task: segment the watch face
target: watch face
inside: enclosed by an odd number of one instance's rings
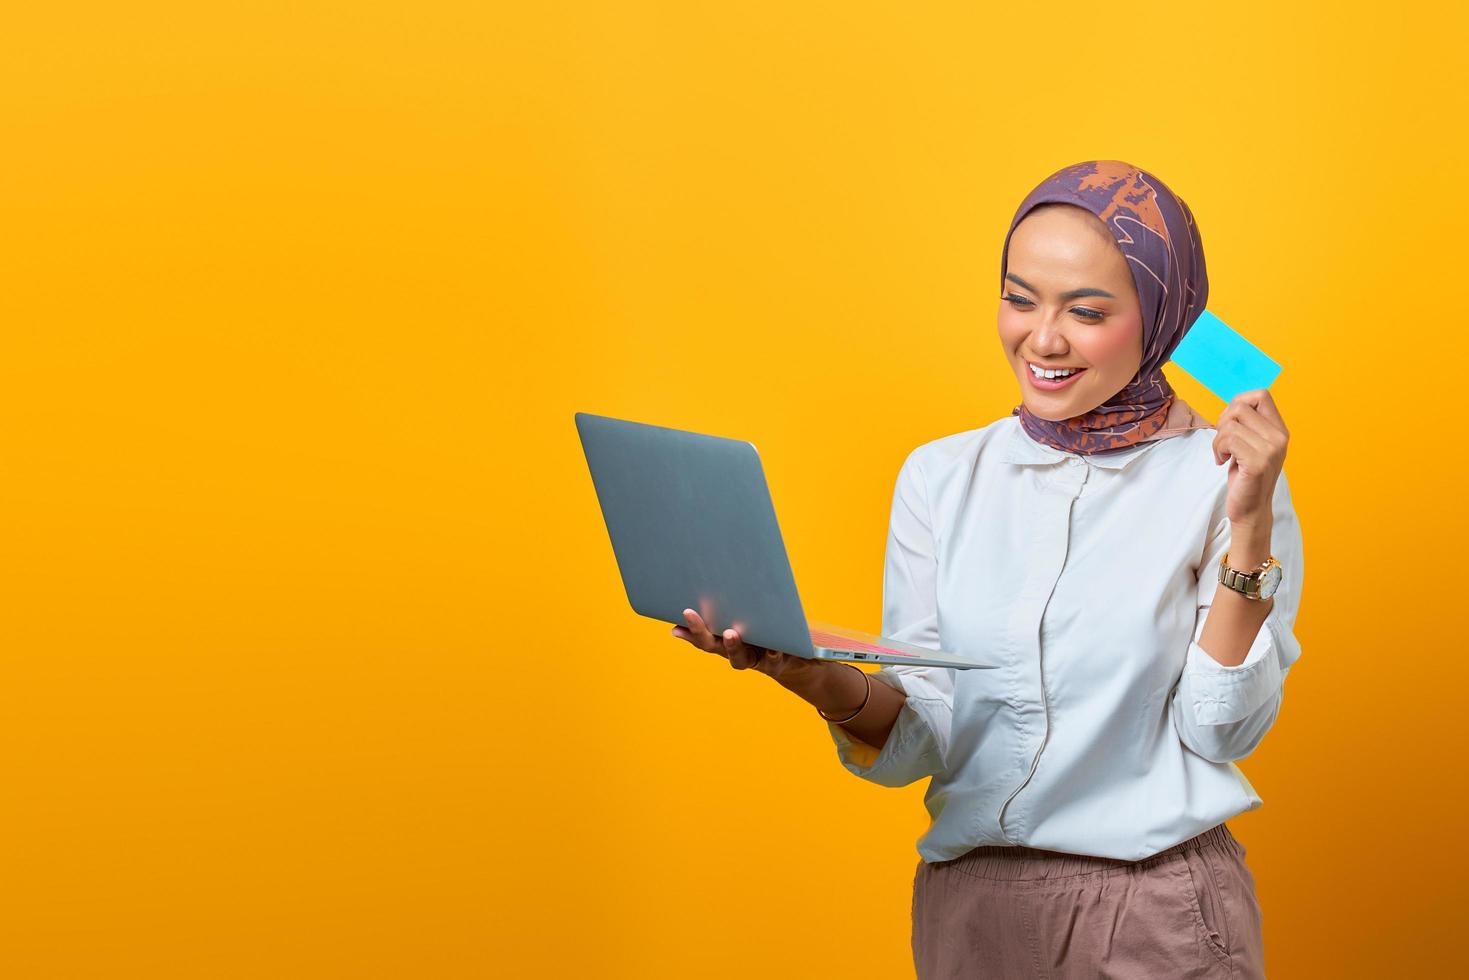
[[[1283,576],[1281,566],[1273,564],[1262,576],[1259,593],[1261,600],[1270,599],[1279,587]]]

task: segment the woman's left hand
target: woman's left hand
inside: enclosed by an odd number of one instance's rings
[[[1227,516],[1233,525],[1269,528],[1273,520],[1273,494],[1287,451],[1289,433],[1267,388],[1238,393],[1227,405],[1216,426],[1217,433],[1212,443],[1217,465],[1229,459],[1227,502]]]

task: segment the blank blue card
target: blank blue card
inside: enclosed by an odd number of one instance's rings
[[[1190,328],[1170,359],[1226,403],[1243,391],[1268,388],[1281,371],[1280,366],[1242,336],[1206,309]]]

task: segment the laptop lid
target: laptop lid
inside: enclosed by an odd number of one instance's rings
[[[749,442],[580,412],[574,418],[629,602],[639,615],[683,625],[683,608],[694,608],[716,634],[733,625],[745,642],[810,658],[814,649],[757,450]]]

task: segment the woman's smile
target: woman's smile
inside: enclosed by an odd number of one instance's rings
[[[1073,369],[1074,373],[1066,377],[1061,377],[1050,379],[1037,375],[1035,368],[1040,367],[1026,360],[1025,374],[1031,379],[1031,385],[1039,391],[1048,392],[1057,391],[1065,388],[1086,372],[1085,368]]]

